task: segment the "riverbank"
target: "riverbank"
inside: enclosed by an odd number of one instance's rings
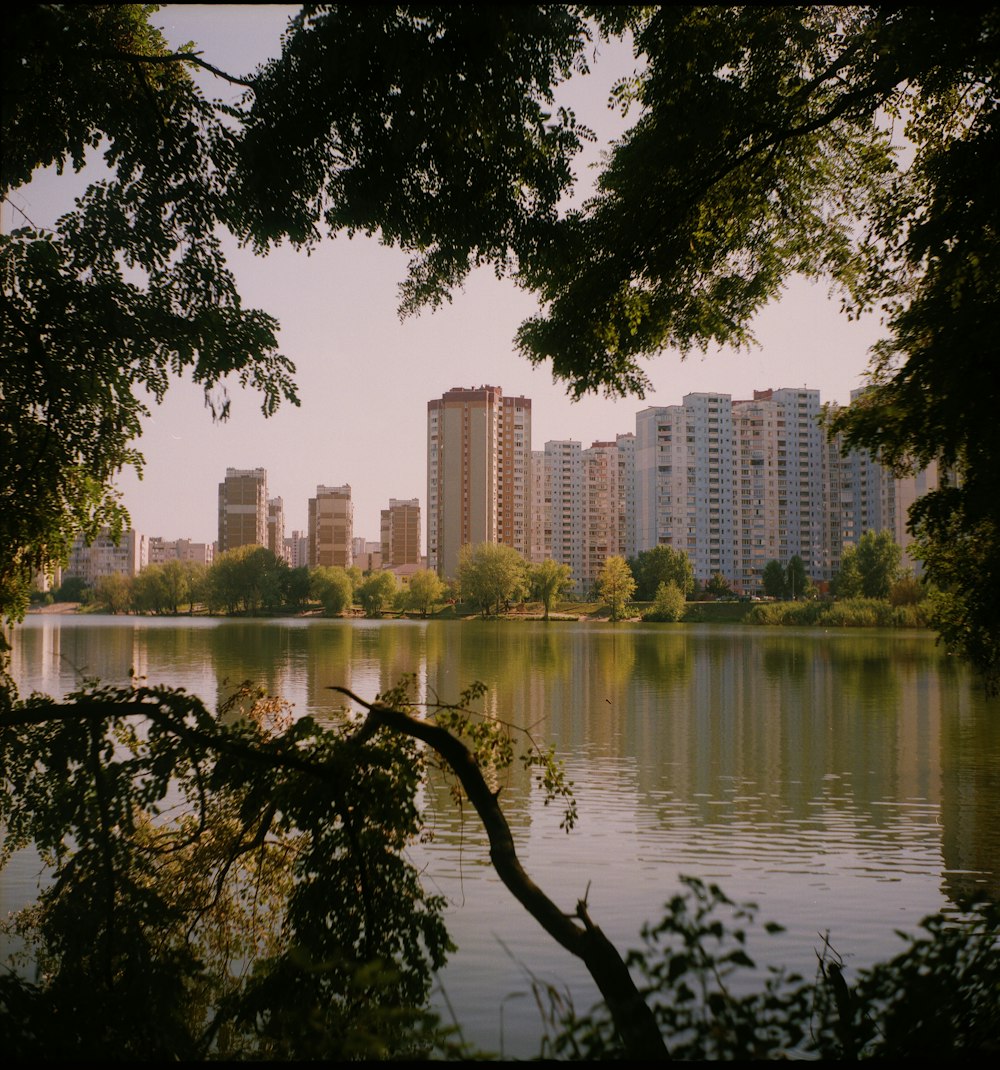
[[[700,601],[688,602],[681,623],[702,624],[747,624],[761,626],[877,627],[929,628],[926,616],[920,605],[893,606],[886,600],[854,599],[841,602],[774,602]],[[597,602],[559,602],[549,615],[549,623],[609,623],[610,608]],[[544,620],[544,608],[539,601],[514,604],[509,610],[487,619],[524,622]],[[427,615],[427,620],[458,622],[483,619],[480,610],[458,604],[443,605]],[[100,609],[78,603],[58,603],[30,607],[29,614],[103,613]],[[314,605],[304,609],[287,609],[256,614],[255,619],[291,617],[301,618],[324,617],[323,610]],[[631,603],[619,623],[642,623],[644,614],[652,603]],[[418,612],[390,612],[383,613],[382,620],[424,620]],[[196,606],[193,615],[183,612],[177,616],[228,616],[224,614],[212,614]],[[363,618],[360,609],[343,616],[347,619]]]

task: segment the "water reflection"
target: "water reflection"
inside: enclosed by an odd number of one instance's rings
[[[790,928],[776,952],[782,962],[809,972],[818,930],[843,933],[838,949],[857,965],[898,951],[892,932],[978,888],[1000,893],[1000,705],[986,701],[965,669],[942,653],[929,634],[680,626],[622,626],[524,622],[174,621],[34,617],[14,635],[13,672],[23,689],[62,694],[87,675],[120,684],[132,668],[154,681],[179,685],[217,702],[239,681],[250,678],[314,716],[332,717],[345,700],[329,687],[343,685],[369,699],[413,673],[420,699],[452,701],[475,679],[488,685],[485,709],[557,747],[577,787],[581,830],[571,838],[558,830],[558,814],[542,806],[538,789],[519,764],[507,772],[500,794],[524,860],[541,885],[571,906],[589,888],[593,910],[613,939],[634,947],[641,923],[656,916],[682,871],[718,879],[733,896],[754,898]],[[455,809],[443,780],[432,779],[424,788],[433,842],[414,847],[414,857],[457,908],[452,927],[465,959],[445,973],[462,1018],[495,1029],[498,995],[524,986],[518,956],[572,978],[575,965],[547,945],[495,880],[478,824]]]

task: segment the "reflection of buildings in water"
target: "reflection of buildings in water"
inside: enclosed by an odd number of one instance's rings
[[[770,847],[802,829],[821,846],[851,845],[874,861],[905,868],[912,847],[924,866],[940,854],[939,832],[927,814],[941,811],[942,724],[948,716],[953,689],[937,652],[899,637],[847,636],[805,638],[692,632],[690,664],[672,691],[637,671],[629,697],[621,750],[637,757],[638,792],[658,827],[716,828],[718,836],[738,827]]]

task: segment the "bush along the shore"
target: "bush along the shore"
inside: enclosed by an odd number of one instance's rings
[[[888,600],[860,598],[831,602],[814,601],[762,603],[753,606],[746,618],[747,623],[765,625],[843,627],[929,627],[928,618],[923,604],[892,605]]]

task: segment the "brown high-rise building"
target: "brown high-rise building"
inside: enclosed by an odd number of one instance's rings
[[[390,499],[389,508],[381,510],[380,534],[381,538],[381,564],[384,569],[411,564],[420,564],[421,555],[420,536],[420,511],[419,500],[415,498],[407,500]]]
[[[529,469],[531,446],[531,401],[523,397],[504,398],[500,387],[484,386],[470,389],[455,388],[428,402],[428,443],[427,548],[428,566],[446,578],[456,576],[460,549],[466,545],[502,542],[528,556],[530,529]]]
[[[222,553],[244,545],[268,545],[268,507],[266,470],[262,468],[248,469],[226,468],[226,479],[219,484],[218,501],[218,551]]]
[[[334,566],[349,568],[353,562],[352,544],[353,540],[353,506],[350,485],[331,487],[317,486],[316,496],[308,500],[309,567]]]

